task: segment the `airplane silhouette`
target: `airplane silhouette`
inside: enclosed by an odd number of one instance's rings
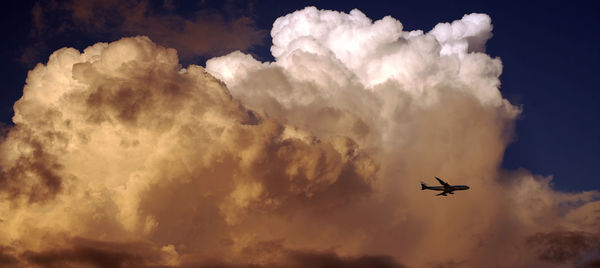
[[[429,186],[425,183],[421,181],[421,190],[427,190],[442,191],[442,193],[435,195],[438,196],[447,196],[447,194],[454,194],[453,191],[462,190],[466,190],[470,189],[470,187],[465,185],[451,185],[441,179],[437,177],[434,178],[443,186]]]

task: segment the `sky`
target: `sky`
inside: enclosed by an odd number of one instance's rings
[[[2,101],[0,109],[3,137],[0,147],[0,264],[13,265],[119,267],[135,266],[200,267],[443,267],[597,267],[600,262],[599,181],[595,171],[600,149],[597,61],[598,25],[592,4],[577,1],[520,3],[468,1],[366,1],[212,1],[192,2],[131,0],[127,1],[35,1],[12,3],[2,22],[5,39],[2,45]],[[473,188],[443,199],[419,190],[419,181],[431,182],[434,175]]]

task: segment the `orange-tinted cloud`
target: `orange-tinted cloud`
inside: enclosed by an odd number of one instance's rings
[[[66,248],[54,249],[39,252],[27,251],[19,256],[8,253],[3,253],[0,264],[9,267],[22,265],[45,267],[79,267],[83,266],[100,267],[212,267],[232,268],[253,267],[259,268],[264,267],[298,268],[307,267],[350,268],[376,267],[381,268],[401,268],[406,267],[387,256],[379,256],[341,257],[332,252],[299,251],[282,248],[280,244],[273,242],[256,245],[252,248],[247,250],[246,254],[255,258],[259,256],[275,256],[261,263],[240,263],[224,262],[220,260],[199,260],[191,256],[183,256],[182,261],[172,262],[178,257],[171,247],[158,248],[148,242],[126,243],[103,242],[77,238],[72,240]]]
[[[113,243],[80,239],[75,239],[65,248],[52,249],[40,252],[26,251],[20,256],[26,263],[36,265],[43,267],[63,267],[87,265],[94,267],[145,267],[164,262],[163,258],[168,258],[168,248],[155,248],[152,244],[146,243]]]
[[[85,261],[101,252],[66,248],[62,242],[71,243],[68,237],[135,241],[152,236],[163,248],[176,244],[186,252],[205,252],[210,256],[245,248],[248,233],[235,234],[235,229],[256,215],[286,215],[292,207],[325,210],[336,209],[361,198],[371,191],[378,165],[349,138],[341,136],[319,138],[254,112],[232,97],[225,86],[198,66],[181,69],[175,50],[158,46],[145,37],[135,37],[108,44],[97,44],[81,53],[73,49],[63,49],[53,54],[47,65],[39,65],[30,73],[23,97],[15,105],[14,125],[2,144],[2,210],[12,216],[3,221],[2,244],[20,243],[17,251],[43,252],[26,257],[35,262]],[[130,254],[118,255],[116,262],[129,262]],[[40,238],[54,236],[55,244],[44,244]],[[43,221],[29,221],[37,217],[44,217]]]

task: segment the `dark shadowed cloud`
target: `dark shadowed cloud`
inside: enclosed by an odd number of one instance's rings
[[[577,268],[600,268],[600,258],[596,258],[596,259],[586,261],[582,264],[577,266]],[[599,253],[600,255],[600,252]]]
[[[3,267],[22,266],[53,267],[95,267],[99,268],[140,267],[164,267],[239,268],[265,268],[269,267],[280,268],[405,268],[405,266],[396,262],[391,256],[375,256],[341,257],[330,251],[295,250],[287,249],[277,242],[264,242],[245,249],[248,259],[264,257],[264,261],[257,263],[231,262],[225,262],[217,260],[197,260],[193,255],[187,256],[182,256],[183,262],[169,264],[169,258],[176,257],[169,248],[161,248],[149,242],[112,242],[98,241],[80,238],[70,240],[65,246],[43,251],[28,251],[18,254],[9,248],[0,248],[0,263]]]
[[[43,267],[68,267],[78,265],[90,265],[94,267],[141,267],[151,264],[153,259],[155,260],[160,258],[160,249],[156,249],[149,245],[141,243],[112,243],[86,240],[84,239],[77,239],[72,242],[71,247],[54,249],[40,252],[27,251],[21,255],[25,262]]]
[[[176,1],[152,1],[142,0],[110,1],[96,0],[70,1],[37,1],[31,10],[32,22],[30,46],[23,48],[21,61],[30,64],[42,60],[45,55],[38,54],[55,45],[53,41],[76,35],[82,40],[114,40],[124,36],[147,35],[159,44],[175,48],[183,59],[202,58],[219,55],[236,50],[246,51],[264,43],[266,32],[256,27],[251,2],[239,1],[205,1],[194,3],[184,3]]]
[[[536,249],[537,257],[542,261],[562,263],[570,262],[580,257],[585,254],[594,253],[600,253],[600,242],[598,234],[576,231],[553,231],[555,232],[542,233],[538,233],[528,238],[526,243]]]
[[[56,161],[56,157],[45,152],[40,142],[27,134],[23,135],[29,136],[23,140],[31,150],[29,152],[18,157],[14,166],[4,169],[0,169],[0,196],[11,199],[18,198],[22,196],[26,197],[29,203],[43,202],[48,199],[54,197],[54,195],[60,191],[62,185],[60,171],[63,167]],[[46,133],[50,139],[58,139],[62,138],[50,133]],[[28,183],[26,177],[34,179]]]
[[[15,256],[14,249],[4,246],[0,246],[0,266],[3,267],[7,267],[16,266],[20,263],[19,262],[18,258]]]

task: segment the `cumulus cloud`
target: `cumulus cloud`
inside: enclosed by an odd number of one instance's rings
[[[239,51],[209,60],[205,67],[180,65],[176,50],[158,45],[146,37],[124,38],[113,43],[98,43],[81,52],[68,47],[57,51],[29,73],[22,97],[15,105],[14,127],[9,129],[0,146],[0,215],[7,215],[0,224],[0,262],[36,265],[261,267],[568,267],[593,262],[598,233],[600,204],[597,192],[567,193],[553,190],[550,178],[540,177],[525,170],[503,171],[499,167],[520,110],[503,98],[499,90],[502,62],[484,53],[485,41],[491,37],[492,23],[486,14],[470,14],[455,22],[438,24],[432,31],[404,31],[400,22],[390,16],[374,21],[356,9],[347,14],[308,7],[277,19],[272,29],[274,62],[261,62]],[[472,189],[443,199],[419,190],[418,181],[440,175],[452,183],[469,184]]]
[[[124,38],[111,44],[97,44],[81,52],[67,48],[54,52],[46,65],[38,65],[29,75],[23,96],[15,105],[14,126],[2,144],[2,179],[3,215],[16,215],[4,221],[3,242],[22,241],[24,248],[45,249],[38,239],[46,236],[49,227],[58,238],[65,234],[97,239],[122,237],[141,239],[148,236],[171,243],[176,239],[181,246],[195,250],[213,248],[215,254],[246,240],[224,242],[237,237],[228,233],[253,213],[282,213],[292,205],[318,209],[334,209],[369,192],[378,166],[355,142],[345,136],[317,137],[261,116],[232,97],[225,86],[198,66],[180,67],[175,50],[157,46],[146,37]],[[51,251],[49,256],[78,255],[79,251]],[[37,217],[45,217],[43,222],[30,222]]]

